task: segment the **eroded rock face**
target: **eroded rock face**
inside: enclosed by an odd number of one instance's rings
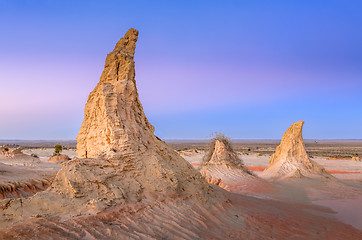
[[[113,185],[118,186],[122,198],[133,195],[132,199],[142,199],[145,192],[161,192],[176,196],[191,189],[195,181],[199,183],[201,192],[196,191],[191,195],[201,196],[204,190],[208,189],[206,182],[202,181],[200,175],[170,147],[154,135],[154,128],[148,121],[145,115],[137,93],[135,78],[135,64],[134,60],[135,46],[138,36],[138,31],[131,28],[116,45],[113,51],[107,55],[105,67],[99,82],[95,89],[91,92],[85,107],[85,117],[77,138],[77,157],[82,158],[98,158],[102,162],[108,159],[114,163],[110,167],[117,166],[118,171],[123,171],[122,177],[117,175]],[[74,168],[80,163],[74,163]],[[123,180],[127,184],[121,184]],[[125,189],[131,184],[131,188]]]
[[[271,156],[268,167],[263,172],[262,176],[269,177],[275,177],[298,178],[306,176],[318,175],[332,178],[332,176],[327,173],[324,168],[309,158],[306,152],[305,147],[304,141],[302,136],[302,132],[304,121],[298,121],[292,125],[284,134],[281,141],[280,145],[276,149],[275,153]]]
[[[214,141],[210,144],[210,148],[209,151],[205,156],[203,160],[203,166],[211,166],[220,165],[231,168],[236,168],[244,170],[247,172],[247,170],[244,166],[244,164],[242,160],[238,157],[237,153],[233,151],[229,142],[225,139],[218,139],[214,140],[211,141]]]
[[[85,117],[77,138],[77,155],[80,159],[74,159],[66,162],[56,176],[50,188],[28,199],[13,201],[5,211],[7,216],[13,216],[6,219],[8,225],[15,218],[25,218],[39,214],[49,216],[57,216],[61,215],[67,217],[97,213],[108,207],[121,204],[136,203],[151,204],[169,199],[173,201],[194,200],[200,203],[221,202],[225,200],[223,195],[213,190],[202,176],[186,161],[165,143],[154,135],[154,128],[147,120],[138,97],[135,80],[134,57],[135,45],[138,35],[138,30],[130,29],[122,39],[117,43],[115,48],[107,57],[104,70],[99,83],[90,94],[85,109]]]
[[[120,41],[116,45],[113,51],[107,55],[104,69],[99,82],[95,88],[90,94],[85,107],[85,117],[77,137],[77,156],[80,158],[96,158],[99,154],[112,151],[132,154],[135,152],[145,152],[154,138],[154,128],[148,121],[145,115],[137,93],[135,78],[135,67],[134,56],[137,38],[138,38],[138,31],[134,29],[130,29]]]

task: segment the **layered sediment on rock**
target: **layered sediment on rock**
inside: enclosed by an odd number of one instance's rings
[[[322,176],[328,178],[334,178],[326,172],[324,168],[309,158],[306,151],[304,141],[302,136],[302,132],[304,121],[298,121],[292,125],[284,134],[281,141],[280,145],[276,149],[275,153],[271,156],[268,167],[264,171],[262,174],[263,177],[274,178],[290,178],[313,177]]]
[[[115,152],[122,153],[125,155],[129,154],[146,152],[155,141],[154,128],[148,121],[145,115],[137,93],[135,78],[135,61],[134,63],[135,44],[138,38],[138,31],[134,29],[130,29],[120,41],[116,45],[113,51],[108,54],[105,62],[105,66],[99,82],[95,88],[90,94],[85,107],[85,114],[83,122],[77,137],[77,156],[80,158],[96,158],[100,153]]]

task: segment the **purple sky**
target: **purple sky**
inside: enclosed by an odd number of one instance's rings
[[[0,0],[0,139],[74,139],[82,123],[84,106],[89,93],[95,86],[102,72],[106,55],[130,27],[138,29],[140,33],[136,51],[136,80],[142,104],[150,121],[156,128],[156,134],[165,139],[206,139],[214,132],[222,132],[235,139],[279,139],[290,124],[298,120],[306,120],[304,137],[312,139],[362,139],[362,1],[212,1],[151,1],[104,1],[21,1]]]

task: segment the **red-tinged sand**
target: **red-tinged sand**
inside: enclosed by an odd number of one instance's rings
[[[246,168],[252,171],[264,171],[266,168],[266,166],[246,166]]]
[[[346,160],[350,161],[352,159],[350,158],[339,158],[329,157],[328,160]]]
[[[339,173],[340,174],[344,174],[357,173],[361,173],[358,171],[350,171],[342,170],[326,169],[326,173],[327,172],[331,174]]]
[[[356,171],[350,171],[342,170],[330,169],[326,169],[326,172],[331,174],[338,173],[345,174],[356,173],[360,173],[362,172]],[[248,169],[252,171],[264,171],[266,167],[267,166],[246,166],[247,168]]]
[[[236,194],[225,193],[230,200],[226,203],[213,205],[197,204],[191,204],[187,201],[178,202],[171,199],[145,206],[141,204],[114,207],[93,216],[80,216],[76,218],[65,220],[56,217],[50,218],[42,217],[5,228],[0,231],[0,239],[49,239],[49,235],[54,239],[193,239],[317,239],[356,240],[362,239],[362,231],[334,220],[321,216],[329,212],[325,208],[293,203],[289,203],[243,196]]]

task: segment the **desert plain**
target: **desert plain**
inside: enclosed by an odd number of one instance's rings
[[[230,183],[221,187],[230,192],[259,199],[272,199],[274,203],[284,204],[284,202],[293,206],[302,206],[315,214],[352,226],[358,230],[362,230],[362,161],[352,161],[353,156],[362,154],[362,140],[305,140],[306,150],[313,160],[324,167],[328,173],[340,180],[344,184],[321,184],[313,181],[291,180],[278,182],[272,181],[274,190],[267,185],[258,187],[246,186],[242,178],[237,177]],[[29,190],[23,190],[19,193],[11,190],[4,190],[4,186],[13,181],[18,183],[27,182],[29,178],[38,181],[45,176],[52,180],[60,168],[62,163],[48,161],[53,155],[55,144],[60,144],[64,146],[62,153],[72,158],[76,157],[76,141],[2,141],[0,145],[19,146],[23,149],[22,152],[28,156],[34,154],[38,157],[30,161],[26,158],[12,159],[0,158],[0,163],[16,167],[15,172],[7,175],[2,171],[0,182],[2,186],[2,198],[15,198],[21,196],[30,196],[46,188],[36,189],[36,185],[30,181]],[[270,157],[274,152],[280,141],[276,140],[233,140],[232,144],[239,157],[244,161],[246,167],[258,177],[268,165]],[[208,150],[209,141],[203,140],[171,140],[166,142],[197,170],[201,167],[203,158]],[[226,175],[220,178],[226,178],[231,177]],[[9,191],[5,195],[4,191]]]

